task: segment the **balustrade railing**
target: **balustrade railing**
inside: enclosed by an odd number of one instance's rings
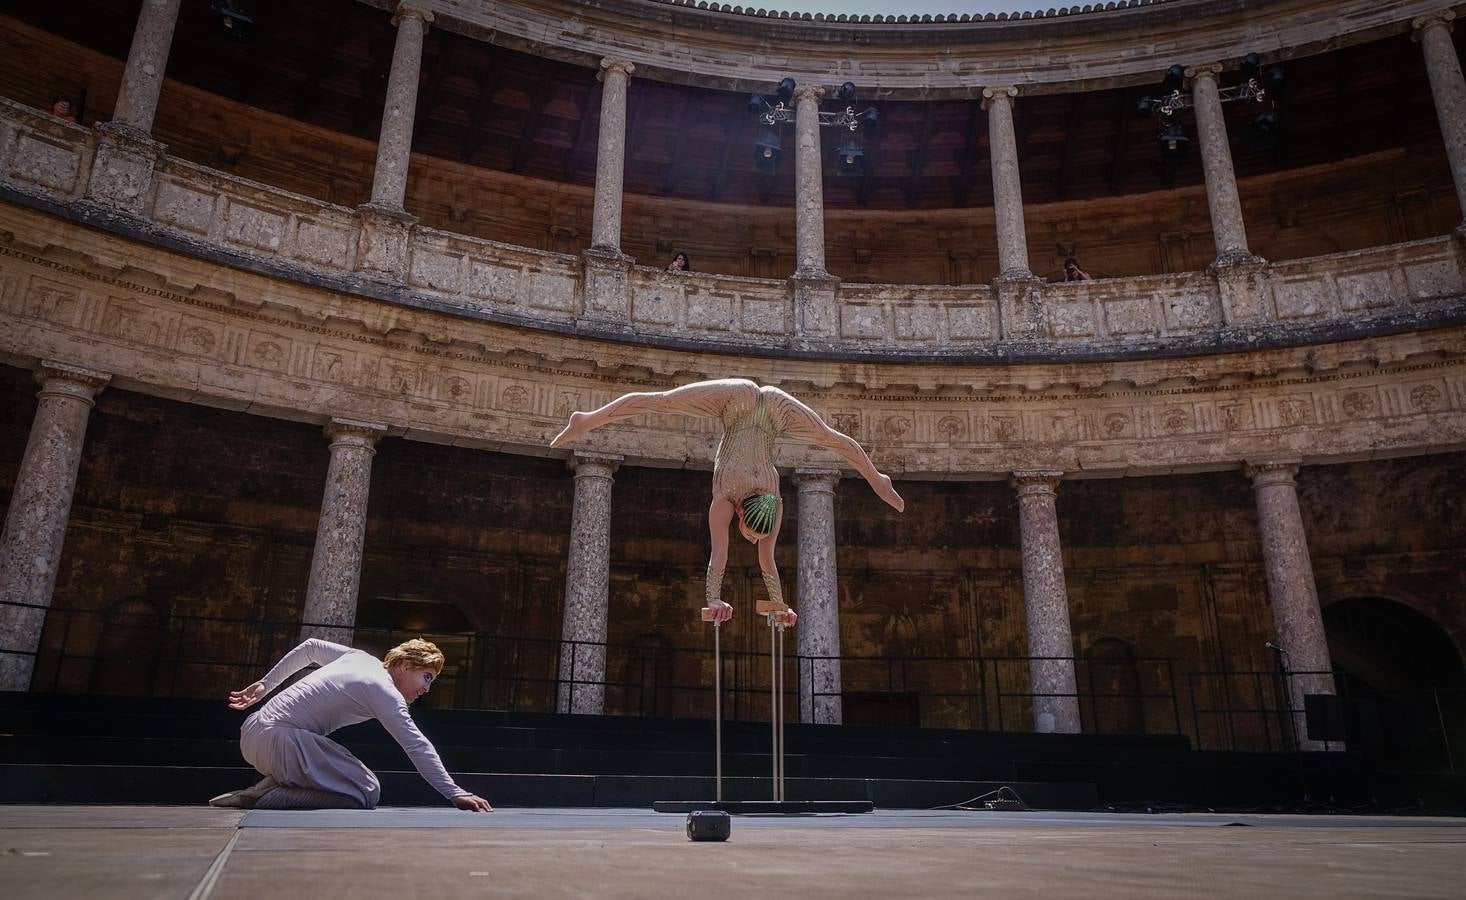
[[[1419,768],[1453,769],[1466,741],[1466,688],[1431,688],[1410,693],[1380,694],[1364,690],[1347,677],[1336,678],[1338,694],[1312,701],[1310,709],[1293,709],[1287,680],[1336,673],[1257,671],[1181,671],[1181,661],[1171,658],[1075,659],[1075,697],[1086,734],[1182,734],[1203,750],[1293,752],[1308,738]],[[448,664],[423,704],[435,707],[553,714],[573,707],[575,693],[595,685],[607,715],[711,719],[713,712],[713,655],[711,647],[561,641],[554,638],[359,626],[348,630],[354,646],[378,655],[412,636],[434,640],[445,653]],[[218,698],[257,679],[300,641],[301,621],[162,613],[140,602],[102,611],[0,604],[0,626],[45,618],[38,648],[32,652],[15,646],[16,628],[2,628],[3,652],[34,656],[31,691]],[[826,698],[839,698],[845,724],[1026,732],[1032,730],[1031,663],[1040,658],[1021,656],[787,656],[785,660],[785,715],[791,722]],[[722,653],[723,714],[727,720],[767,721],[770,711],[768,652],[725,649]],[[574,661],[590,647],[605,655],[604,680],[576,671]],[[840,691],[816,691],[819,668],[838,666]]]

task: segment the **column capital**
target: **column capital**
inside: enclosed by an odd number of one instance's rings
[[[1301,465],[1301,460],[1295,458],[1263,461],[1248,461],[1243,464],[1243,472],[1253,481],[1254,487],[1282,484],[1292,485],[1296,484],[1294,479]]]
[[[397,4],[391,21],[394,26],[398,26],[403,19],[408,18],[418,19],[422,24],[425,33],[427,28],[435,19],[434,13],[429,9],[410,0],[403,0]]]
[[[819,85],[805,84],[799,84],[793,92],[793,98],[797,104],[807,100],[811,100],[817,103],[824,96],[825,88]]]
[[[1447,9],[1441,9],[1416,17],[1411,21],[1412,35],[1412,40],[1418,42],[1422,33],[1431,28],[1438,26],[1443,27],[1449,32],[1453,30],[1453,21],[1456,16],[1453,10]]]
[[[40,395],[66,396],[81,400],[91,405],[93,398],[107,386],[111,378],[109,374],[57,361],[42,359],[33,374],[41,388]]]
[[[587,477],[611,479],[625,458],[621,455],[615,454],[576,451],[567,460],[567,467],[573,471],[576,478]]]
[[[834,493],[842,474],[839,470],[824,468],[799,468],[794,471],[792,477],[796,484],[801,495],[807,493]]]
[[[1186,67],[1184,74],[1186,78],[1193,80],[1202,79],[1207,79],[1216,80],[1217,76],[1223,71],[1223,66],[1219,63],[1212,63]]]
[[[635,73],[636,66],[629,61],[612,57],[605,57],[600,60],[597,80],[603,80],[606,74],[612,71],[618,71],[629,77]]]
[[[982,92],[982,101],[981,105],[983,109],[987,109],[991,101],[1000,97],[1006,98],[1010,101],[1017,96],[1019,92],[1017,87],[1013,85],[992,85],[984,88]]]
[[[1057,487],[1064,475],[1063,470],[1015,470],[1010,475],[1010,484],[1020,497],[1031,495],[1046,495],[1056,496]]]
[[[354,446],[374,450],[376,443],[388,432],[385,425],[340,418],[332,418],[323,428],[325,435],[332,440],[331,446]]]

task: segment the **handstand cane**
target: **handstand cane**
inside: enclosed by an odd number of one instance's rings
[[[722,802],[722,792],[721,733],[721,669],[720,646],[720,623],[713,618],[711,608],[702,608],[701,613],[702,621],[712,621],[714,629],[715,686],[715,801]]]

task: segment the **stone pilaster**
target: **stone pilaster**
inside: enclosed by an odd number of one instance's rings
[[[154,121],[181,0],[143,0],[140,10],[114,110],[113,123],[140,136],[149,136]]]
[[[988,113],[989,136],[999,263],[999,280],[1025,280],[1033,277],[1029,264],[1017,148],[1013,122],[1012,103],[1018,92],[1014,86],[991,86],[983,90],[983,104]]]
[[[1045,733],[1080,733],[1081,721],[1077,696],[1073,645],[1056,508],[1056,492],[1062,471],[1024,471],[1012,473],[1011,482],[1016,491],[1019,508],[1024,593],[1029,656],[1048,658],[1030,661],[1030,676],[1036,732]]]
[[[630,304],[629,272],[633,263],[631,258],[615,250],[603,250],[592,247],[583,251],[582,255],[584,279],[583,285],[584,315],[590,319],[621,323],[628,323],[631,317]]]
[[[1221,65],[1206,65],[1187,69],[1186,74],[1192,81],[1192,98],[1213,232],[1217,255],[1214,265],[1219,268],[1234,264],[1261,262],[1248,249],[1243,218],[1218,84]]]
[[[1335,693],[1331,661],[1294,479],[1300,465],[1297,460],[1247,463],[1244,471],[1253,482],[1268,594],[1285,672],[1291,713],[1299,750],[1327,750],[1325,743],[1307,739],[1304,724],[1305,696],[1309,694],[1331,694]]]
[[[799,618],[797,655],[801,657],[799,677],[800,722],[825,724],[841,724],[842,716],[840,660],[822,657],[840,657],[839,603],[834,524],[835,494],[840,475],[836,470],[803,469],[795,471],[794,478],[798,488],[797,607]]]
[[[821,147],[819,117],[819,103],[824,91],[820,86],[800,85],[794,91],[795,115],[795,144],[796,276],[821,277],[826,275]]]
[[[609,530],[614,474],[622,458],[614,455],[576,453],[569,463],[574,468],[574,496],[564,604],[557,712],[596,715],[603,713],[609,590]]]
[[[355,269],[401,283],[407,279],[412,230],[417,219],[406,212],[367,204],[356,209],[360,219],[356,264]]]
[[[794,333],[797,338],[823,340],[831,340],[839,337],[839,311],[838,307],[839,279],[827,274],[812,274],[804,275],[796,273],[787,279],[792,304]]]
[[[620,254],[623,187],[625,164],[625,140],[628,84],[635,69],[634,64],[621,60],[606,58],[601,60],[598,76],[603,84],[597,148],[597,173],[594,194],[591,247],[598,250]]]
[[[1413,39],[1421,43],[1435,106],[1463,217],[1466,222],[1466,85],[1451,35],[1455,13],[1447,8],[1413,19]],[[1466,234],[1466,225],[1458,226],[1458,233]]]
[[[166,146],[154,140],[145,133],[115,122],[97,125],[95,130],[96,146],[86,190],[88,199],[137,215],[142,214],[147,206],[152,187],[154,170],[166,151]]]
[[[0,542],[0,602],[23,606],[0,606],[0,690],[28,690],[47,608],[51,603],[89,416],[95,397],[110,380],[107,374],[44,360],[37,370],[39,402],[16,481]]]
[[[386,432],[386,426],[333,418],[324,430],[330,440],[330,459],[302,617],[302,638],[315,637],[351,645],[357,605],[370,485],[371,466],[376,444]]]

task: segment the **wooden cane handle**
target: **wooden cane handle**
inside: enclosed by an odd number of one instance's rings
[[[700,611],[700,619],[705,622],[714,621],[714,611],[709,607],[703,607]]]
[[[787,604],[778,601],[760,600],[756,600],[756,613],[760,615],[766,615],[773,612],[782,612],[788,609]]]

